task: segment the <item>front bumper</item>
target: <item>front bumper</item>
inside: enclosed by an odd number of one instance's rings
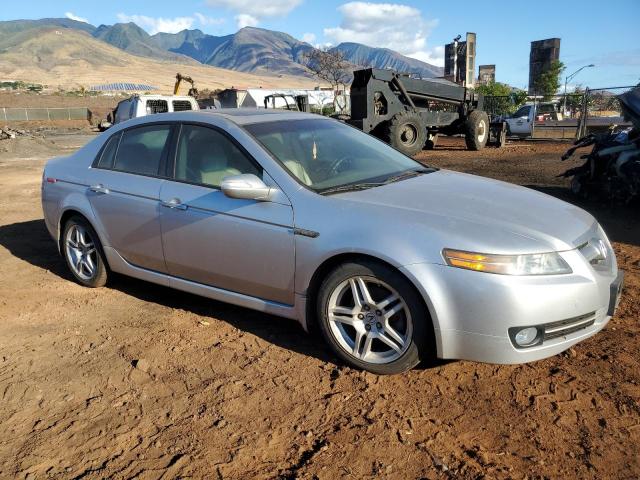
[[[475,272],[437,264],[416,264],[403,267],[403,271],[421,291],[428,305],[433,321],[439,358],[460,359],[502,364],[523,363],[553,356],[600,331],[609,321],[618,302],[622,285],[622,275],[615,267],[609,272],[597,272],[575,251],[562,253],[575,272],[568,275],[518,277]],[[551,324],[554,328],[566,321],[584,317],[590,315],[585,328],[567,329],[567,333],[543,340],[541,344],[526,348],[517,348],[509,337],[509,328]]]

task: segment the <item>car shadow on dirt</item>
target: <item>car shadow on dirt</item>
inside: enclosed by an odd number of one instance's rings
[[[545,193],[584,209],[593,215],[603,227],[610,240],[614,242],[618,242],[630,245],[640,246],[640,219],[637,214],[637,208],[630,205],[617,205],[609,203],[606,200],[600,201],[593,199],[588,199],[580,198],[572,194],[568,188],[560,186],[523,185],[529,188]]]
[[[21,259],[33,265],[46,270],[68,280],[72,280],[72,276],[67,269],[64,260],[59,254],[55,243],[52,239],[48,232],[43,219],[40,219],[0,226],[0,244],[16,257]]]
[[[317,333],[307,334],[297,322],[206,298],[121,275],[114,275],[107,287],[115,289],[139,299],[172,308],[181,309],[205,318],[221,320],[239,329],[257,336],[275,345],[337,365],[342,365],[338,358],[333,356]],[[43,219],[0,226],[0,245],[7,249],[11,254],[39,268],[44,269],[69,281],[74,281],[47,230]]]

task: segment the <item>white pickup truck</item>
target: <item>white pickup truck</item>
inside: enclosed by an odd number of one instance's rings
[[[534,122],[543,122],[549,120],[553,120],[562,121],[562,114],[557,111],[556,103],[539,103],[534,105],[533,103],[527,103],[519,108],[514,114],[504,120],[507,124],[507,135],[524,138],[532,135]]]
[[[123,122],[127,120],[152,114],[183,111],[199,110],[199,106],[195,98],[188,96],[164,95],[134,95],[119,102],[113,112],[109,114],[108,118],[100,123],[99,130],[105,130],[115,124]]]

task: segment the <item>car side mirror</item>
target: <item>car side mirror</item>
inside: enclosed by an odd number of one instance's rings
[[[277,189],[268,186],[259,178],[253,174],[242,174],[225,177],[221,184],[221,190],[227,197],[239,199],[244,199],[262,201],[270,201]]]

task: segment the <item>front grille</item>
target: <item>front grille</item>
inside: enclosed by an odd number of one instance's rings
[[[587,328],[595,323],[595,319],[596,311],[583,315],[555,322],[544,324],[544,335],[543,340],[546,341],[555,338],[562,337]]]

